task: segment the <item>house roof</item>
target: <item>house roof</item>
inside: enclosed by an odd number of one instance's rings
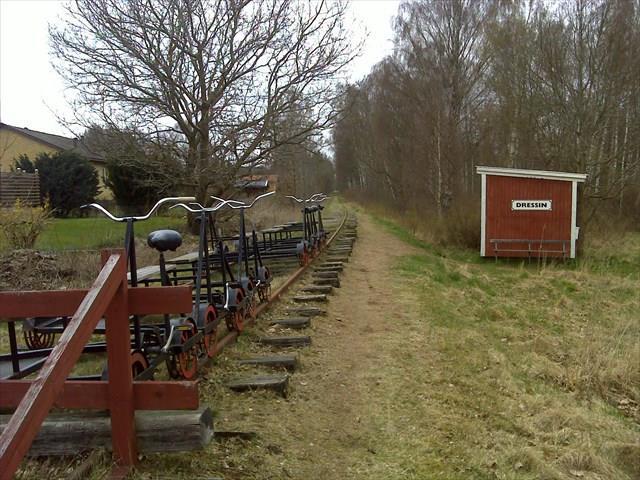
[[[269,183],[267,179],[261,179],[257,180],[247,180],[249,181],[241,180],[239,181],[237,186],[242,187],[248,189],[260,189],[267,188]]]
[[[584,182],[587,178],[587,174],[538,170],[530,170],[498,167],[478,166],[476,168],[477,173],[483,175],[504,176],[528,178],[532,178],[553,180]]]
[[[6,128],[15,132],[34,139],[40,142],[61,150],[74,152],[85,157],[89,160],[96,162],[106,162],[105,158],[101,155],[92,151],[80,140],[76,138],[72,138],[38,131],[27,128],[20,128],[4,123],[0,123],[0,128]]]
[[[240,178],[236,182],[236,188],[251,189],[264,189],[268,188],[270,183],[274,183],[278,180],[276,175],[249,175]]]

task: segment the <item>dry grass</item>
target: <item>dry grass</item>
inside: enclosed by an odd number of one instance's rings
[[[413,325],[428,334],[433,351],[425,361],[430,366],[431,400],[437,407],[429,414],[446,429],[455,431],[450,445],[443,444],[444,457],[451,459],[459,478],[602,478],[631,479],[640,476],[639,408],[640,398],[640,326],[639,262],[633,270],[619,257],[609,273],[603,266],[604,260],[594,254],[576,265],[477,262],[469,263],[467,253],[456,251],[435,251],[426,244],[424,253],[403,259],[397,269],[408,289],[407,303],[418,294],[420,322]],[[638,237],[631,235],[617,250],[620,257],[636,258],[640,251]]]
[[[439,217],[436,212],[427,208],[422,208],[418,211],[414,209],[398,208],[394,209],[380,203],[360,199],[359,203],[366,206],[366,211],[380,218],[393,218],[397,225],[401,225],[405,232],[415,239],[426,242],[435,246],[444,246],[479,250],[480,240],[479,226],[480,222],[480,213],[476,202],[471,200],[462,200],[443,217]],[[406,234],[404,239],[407,240]]]

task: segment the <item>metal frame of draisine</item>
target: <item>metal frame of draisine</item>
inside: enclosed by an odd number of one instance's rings
[[[129,271],[128,278],[131,286],[146,285],[174,285],[190,282],[194,284],[194,307],[189,314],[171,318],[165,314],[162,322],[143,322],[136,314],[131,317],[132,340],[131,367],[137,379],[151,379],[159,366],[164,362],[171,377],[189,379],[195,377],[199,363],[214,355],[220,321],[224,319],[228,330],[242,331],[244,319],[252,315],[258,303],[268,301],[271,288],[271,272],[265,262],[296,257],[301,265],[306,265],[327,240],[321,214],[323,201],[329,198],[322,194],[315,194],[304,200],[289,196],[302,205],[302,222],[294,222],[260,232],[247,233],[245,211],[252,208],[258,201],[275,193],[271,192],[256,198],[251,204],[237,200],[214,197],[218,204],[207,208],[193,202],[194,197],[170,197],[159,200],[145,215],[117,217],[99,204],[86,205],[99,211],[112,221],[126,224],[124,244]],[[164,252],[180,247],[181,238],[178,232],[167,230],[153,232],[149,235],[148,244],[159,252],[159,266],[138,269],[134,236],[135,223],[149,219],[159,208],[171,204],[171,208],[181,207],[195,215],[200,224],[198,251],[169,261],[165,260]],[[63,332],[69,320],[67,317],[26,318],[23,323],[23,335],[29,350],[18,350],[17,335],[12,323],[9,328],[10,353],[0,356],[4,373],[0,377],[21,378],[41,368],[52,349],[56,336]],[[239,235],[222,237],[215,227],[215,212],[224,207],[239,211]],[[102,340],[85,346],[85,353],[105,352],[106,345]],[[96,380],[108,376],[108,366],[100,375],[89,375],[80,378]],[[101,320],[93,333],[104,334],[105,326]],[[221,275],[220,281],[214,281],[212,276],[215,271]],[[235,251],[228,251],[229,243],[236,246]],[[237,265],[237,274],[232,271],[232,264]]]

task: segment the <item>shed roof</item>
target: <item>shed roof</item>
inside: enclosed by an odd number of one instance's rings
[[[274,189],[277,183],[278,175],[264,174],[266,175],[248,175],[244,176],[237,180],[235,184],[236,188],[249,189],[265,189],[270,188]]]
[[[532,178],[552,180],[569,181],[583,182],[587,179],[587,174],[553,171],[533,170],[499,167],[477,166],[475,171],[479,174],[498,176],[520,177],[525,178]]]
[[[80,140],[76,138],[71,138],[59,135],[42,132],[25,128],[16,127],[5,123],[0,123],[0,126],[29,137],[53,147],[65,151],[71,151],[83,156],[91,161],[100,162],[105,162],[105,158],[101,155],[92,151]]]
[[[269,183],[267,178],[252,180],[243,179],[236,181],[236,188],[255,189],[263,189],[267,188]]]

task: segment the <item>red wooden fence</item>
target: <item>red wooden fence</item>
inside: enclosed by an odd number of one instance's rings
[[[111,417],[113,452],[118,465],[133,466],[137,460],[134,410],[198,409],[198,395],[197,384],[193,382],[133,382],[130,364],[130,342],[129,315],[176,313],[191,311],[191,286],[143,288],[130,288],[127,283],[125,254],[121,251],[103,252],[104,266],[90,290],[10,292],[0,292],[0,322],[13,318],[72,315],[71,319],[56,345],[34,380],[0,380],[0,408],[15,407],[15,412],[0,437],[0,480],[9,480],[14,475],[52,407],[98,409],[109,409]],[[66,380],[90,338],[99,320],[106,317],[106,334],[109,381],[70,381]]]

